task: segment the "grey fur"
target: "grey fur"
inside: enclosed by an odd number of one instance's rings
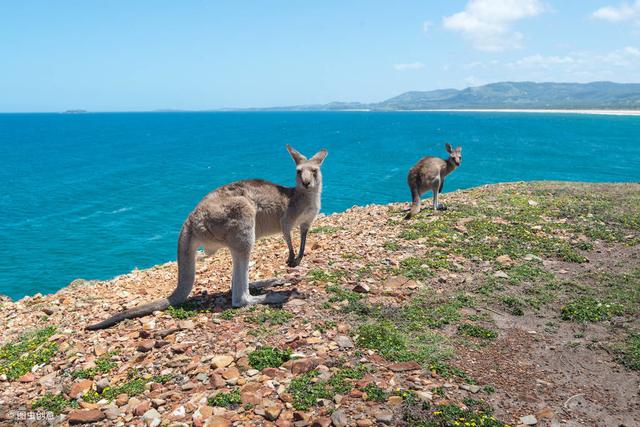
[[[412,202],[411,209],[404,219],[409,219],[416,215],[420,210],[420,196],[431,189],[433,196],[433,210],[445,209],[444,205],[438,204],[438,195],[443,189],[445,177],[459,166],[462,158],[461,151],[461,146],[454,149],[448,142],[445,147],[450,156],[447,160],[436,157],[424,157],[410,169],[407,179],[412,198]]]
[[[287,149],[296,164],[296,188],[285,187],[261,180],[248,180],[235,182],[215,189],[202,199],[186,219],[182,227],[178,243],[178,285],[170,296],[117,314],[104,321],[87,327],[91,330],[106,328],[122,320],[147,315],[182,303],[188,298],[195,280],[195,260],[197,247],[204,246],[207,255],[213,255],[219,248],[228,247],[231,253],[233,263],[232,282],[232,303],[234,307],[263,303],[282,303],[284,298],[276,293],[253,296],[249,293],[248,271],[251,252],[256,239],[281,232],[285,239],[289,252],[287,264],[292,267],[299,265],[304,254],[307,233],[321,206],[322,178],[320,167],[327,154],[327,150],[323,149],[308,159],[287,144]],[[301,235],[300,249],[296,257],[290,234],[295,227],[299,227]]]

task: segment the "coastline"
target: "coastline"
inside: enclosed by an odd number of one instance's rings
[[[561,114],[574,114],[597,115],[631,116],[640,116],[640,110],[616,110],[596,109],[592,110],[588,109],[572,109],[568,110],[562,109],[421,109],[417,110],[393,110],[396,111],[431,112],[467,112],[490,113],[538,113],[542,114],[546,113]]]

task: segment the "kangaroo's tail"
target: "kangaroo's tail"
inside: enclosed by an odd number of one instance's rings
[[[123,320],[145,316],[154,312],[164,310],[171,306],[179,305],[187,299],[192,289],[195,279],[195,260],[197,247],[191,236],[189,228],[185,222],[181,230],[178,243],[178,283],[176,288],[168,298],[159,299],[149,303],[123,311],[101,322],[86,327],[87,330],[95,330],[107,328]]]

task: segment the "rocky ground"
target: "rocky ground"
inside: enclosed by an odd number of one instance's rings
[[[405,204],[359,207],[317,220],[309,237],[308,250],[301,267],[285,268],[286,248],[280,237],[260,241],[255,250],[250,274],[258,292],[284,292],[290,299],[281,307],[229,308],[230,256],[223,251],[213,258],[199,257],[195,291],[186,305],[93,333],[82,328],[117,311],[169,294],[176,282],[176,264],[169,263],[102,282],[78,280],[55,294],[0,302],[0,425],[53,424],[243,426],[472,426],[537,425],[640,426],[640,184],[608,185],[560,183],[519,183],[483,187],[444,195],[449,210],[436,213],[426,210],[410,222],[403,220]]]

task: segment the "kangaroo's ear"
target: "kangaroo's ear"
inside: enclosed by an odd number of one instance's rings
[[[452,144],[446,143],[445,146],[446,151],[451,154],[453,151],[453,147],[450,145]]]
[[[319,166],[321,165],[328,154],[328,150],[323,148],[310,159],[309,161],[314,162]]]
[[[462,147],[460,146],[456,148],[456,151],[460,153],[461,153]]]
[[[295,161],[296,165],[300,164],[302,162],[307,160],[305,156],[304,156],[288,144],[287,143],[286,147],[294,161]]]

